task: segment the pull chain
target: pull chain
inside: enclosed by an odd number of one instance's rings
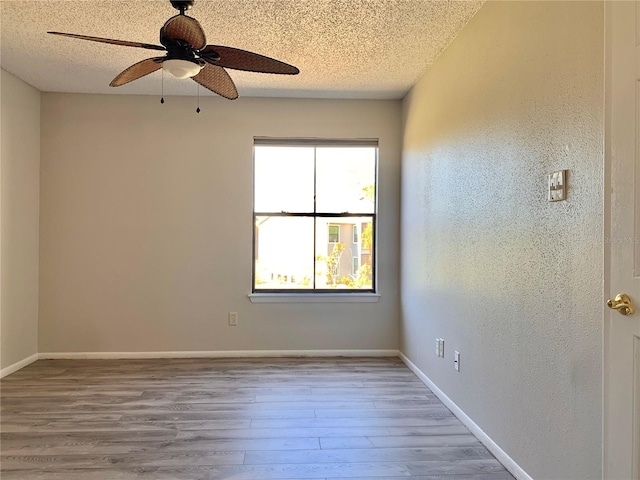
[[[200,89],[200,84],[196,84],[198,85],[197,90],[197,106],[196,113],[200,113],[201,110],[199,106],[199,102],[200,96],[199,97]]]
[[[162,69],[162,73],[161,90],[161,98],[160,103],[163,104],[165,103],[164,96],[164,69]]]

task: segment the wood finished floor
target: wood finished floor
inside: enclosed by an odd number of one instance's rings
[[[0,479],[68,480],[177,479],[289,480],[318,479],[503,480],[514,479],[504,468],[398,358],[277,358],[271,359],[73,360],[39,361],[3,379],[0,384],[1,406]]]

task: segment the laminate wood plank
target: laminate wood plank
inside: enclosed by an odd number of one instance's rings
[[[450,447],[482,447],[482,445],[476,437],[469,433],[465,434],[441,434],[413,436],[389,436],[367,437],[375,447],[386,448],[390,448],[439,447],[443,446]]]
[[[179,430],[202,430],[240,428],[249,428],[251,420],[232,420],[192,421],[174,422],[170,421],[164,422],[104,422],[92,421],[84,422],[62,421],[46,421],[24,422],[17,420],[8,420],[3,422],[1,428],[2,432],[27,432],[32,431],[55,432],[107,432],[118,431],[122,432],[143,431],[163,431],[168,429]]]
[[[44,432],[40,431],[28,432],[10,433],[2,432],[0,435],[0,443],[3,454],[5,447],[11,445],[14,447],[22,446],[26,448],[33,446],[40,446],[52,444],[57,445],[64,443],[88,443],[102,441],[120,441],[124,439],[133,442],[159,442],[172,440],[177,437],[177,430],[154,430],[152,431],[137,431],[131,432],[103,431],[98,434],[94,432]]]
[[[88,413],[93,412],[108,413],[114,411],[126,414],[133,414],[140,411],[149,414],[164,413],[170,411],[195,411],[199,412],[220,411],[249,411],[253,412],[263,410],[312,410],[327,409],[331,410],[362,409],[372,409],[377,408],[373,402],[274,402],[270,403],[213,401],[212,399],[205,399],[200,402],[180,402],[164,399],[144,400],[112,402],[73,401],[63,400],[55,402],[49,401],[29,402],[29,410],[25,410],[23,401],[13,402],[8,405],[6,403],[0,407],[0,412],[6,413],[37,414],[42,413],[43,409],[53,415],[72,411],[78,413]]]
[[[462,434],[469,433],[469,431],[461,422],[457,424],[445,425],[409,426],[389,427],[387,428],[389,436],[418,436],[441,435]]]
[[[220,476],[220,472],[212,472],[210,468],[198,470],[192,467],[188,469],[166,469],[162,468],[130,469],[114,467],[109,469],[61,469],[54,471],[10,471],[3,475],[2,480],[222,480],[227,479],[232,480],[237,478],[232,471],[225,477]],[[310,478],[274,477],[267,480],[307,480]],[[252,476],[251,480],[262,480],[262,477]],[[311,477],[315,480],[328,480],[320,477]],[[400,477],[406,480],[408,477]],[[500,477],[495,480],[502,480]],[[384,477],[385,480],[390,477]]]
[[[122,396],[139,397],[143,394],[141,390],[133,391],[100,390],[90,391],[83,389],[53,391],[49,388],[44,388],[40,391],[21,391],[13,392],[9,389],[3,387],[0,396],[0,401],[4,402],[4,398],[19,398],[23,399],[40,398],[62,397],[66,398],[75,397],[89,396],[93,398],[101,395],[108,396]]]
[[[450,447],[481,447],[480,442],[472,435],[468,433],[466,434],[411,436],[393,436],[347,437],[324,437],[320,438],[321,449],[362,448],[387,447],[385,448],[400,447],[406,448],[413,447],[435,447],[439,446]]]
[[[3,471],[8,470],[30,470],[34,468],[44,468],[53,465],[57,468],[105,468],[115,464],[142,467],[173,466],[177,464],[210,466],[221,465],[239,465],[243,463],[245,452],[164,452],[161,448],[159,451],[149,452],[136,452],[132,454],[107,454],[103,455],[87,454],[63,455],[2,455],[0,459]]]
[[[426,400],[411,400],[379,401],[373,401],[374,408],[387,409],[409,409],[432,406],[433,405],[440,405],[441,403],[439,399],[435,395],[431,398]]]
[[[411,477],[422,475],[459,475],[463,474],[470,475],[475,475],[497,473],[505,474],[505,469],[496,459],[489,459],[477,460],[460,460],[453,462],[408,462],[405,464]]]
[[[407,477],[406,476],[400,477],[383,477],[383,480],[513,480],[513,476],[507,472],[499,473],[494,472],[485,474],[480,473],[470,474],[445,474],[423,475]],[[324,480],[327,480],[353,480],[370,480],[369,478],[359,477],[331,477]]]
[[[59,360],[36,362],[0,381],[0,478],[5,479],[62,480],[341,480],[409,479],[418,480],[512,480],[511,476],[398,358],[253,358],[239,359]]]
[[[247,439],[270,438],[277,436],[281,438],[330,437],[344,437],[350,434],[361,436],[379,436],[388,434],[388,429],[383,427],[361,427],[357,428],[347,427],[310,427],[308,428],[257,428],[235,429],[203,430],[180,430],[177,435],[177,439],[191,438],[216,440],[225,438],[230,439],[240,438]]]
[[[145,413],[127,414],[121,416],[123,422],[170,422],[202,420],[254,419],[275,420],[286,419],[311,419],[315,418],[315,410],[285,410],[267,409],[248,411],[243,410],[231,411],[173,411],[164,413]]]
[[[184,472],[179,476],[172,472],[151,471],[139,472],[135,470],[129,470],[117,468],[111,468],[109,469],[95,469],[91,470],[77,469],[59,469],[54,472],[46,471],[10,471],[3,474],[2,479],[5,480],[212,480],[210,472]]]
[[[351,436],[347,437],[323,437],[319,438],[320,445],[322,449],[340,449],[363,448],[373,448],[374,444],[369,439],[369,437],[363,436]]]
[[[45,422],[49,423],[59,421],[70,421],[78,423],[89,422],[119,422],[124,416],[120,413],[79,413],[74,411],[66,414],[64,412],[55,414],[50,412],[45,411],[38,413],[29,413],[21,412],[19,416],[14,418],[14,422],[19,423]]]
[[[504,468],[495,460],[475,460],[454,462],[444,461],[422,462],[401,462],[351,463],[289,464],[216,466],[194,465],[178,469],[169,467],[162,469],[135,471],[133,466],[116,466],[115,472],[126,470],[136,472],[137,477],[132,478],[156,479],[163,473],[175,480],[190,476],[198,478],[221,480],[260,480],[321,479],[335,477],[344,478],[363,477],[369,479],[383,479],[387,477],[402,477],[410,479],[412,470],[423,471],[418,475],[474,475],[496,473],[504,473]],[[25,476],[13,477],[22,479],[35,472],[31,470],[24,470]],[[103,480],[111,480],[106,469],[102,469],[106,474]],[[40,479],[50,480],[50,476],[44,476]],[[90,469],[83,468],[85,473]],[[48,468],[51,473],[56,471]],[[3,480],[7,478],[3,474]]]
[[[244,464],[249,465],[311,463],[354,463],[399,461],[397,462],[428,461],[452,461],[494,458],[482,445],[474,447],[447,447],[413,448],[362,448],[285,451],[252,451],[246,453]]]
[[[402,395],[414,395],[425,396],[424,385],[416,385],[411,387],[403,386],[371,386],[366,384],[359,387],[310,387],[311,394],[315,395],[350,396],[354,395],[356,396],[365,393],[369,395],[376,395],[382,397],[386,395],[391,395],[395,396]],[[269,392],[257,392],[261,394],[269,394]]]
[[[353,418],[325,419],[321,418],[309,419],[262,420],[252,420],[251,423],[252,428],[301,428],[324,427],[388,427],[411,426],[454,425],[459,425],[460,421],[450,413],[443,412],[441,415],[430,417],[426,416],[422,417],[409,417]]]
[[[418,409],[403,409],[399,410],[387,409],[353,409],[349,410],[345,409],[316,409],[315,413],[317,418],[328,419],[363,418],[429,418],[447,416],[453,415],[449,410],[445,409],[440,405],[435,404]]]
[[[391,394],[382,395],[374,393],[368,393],[364,387],[362,392],[358,394],[340,396],[340,400],[344,402],[351,401],[359,402],[366,401],[386,400],[391,401],[395,399],[400,401],[407,400],[426,400],[430,397],[426,394],[409,394],[397,395]],[[292,395],[285,397],[281,397],[277,395],[256,395],[256,402],[301,401],[330,401],[335,400],[336,396],[329,394],[327,395],[317,394],[311,395]]]
[[[318,437],[302,438],[296,437],[292,438],[226,439],[205,439],[191,438],[175,439],[175,432],[172,437],[168,435],[161,439],[150,438],[143,440],[137,438],[132,440],[122,435],[108,439],[104,439],[97,435],[82,439],[67,435],[49,438],[44,441],[40,438],[32,438],[28,440],[3,440],[2,451],[3,455],[21,455],[28,451],[32,455],[71,455],[75,454],[110,455],[152,451],[173,452],[206,452],[213,451],[217,452],[265,450],[296,450],[319,449],[320,443]]]

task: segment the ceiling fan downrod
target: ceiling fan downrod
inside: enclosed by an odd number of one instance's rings
[[[184,15],[185,11],[191,9],[195,2],[195,0],[170,0],[170,2],[175,9],[179,11],[181,15]]]

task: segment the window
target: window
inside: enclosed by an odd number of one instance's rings
[[[375,235],[376,221],[377,141],[297,141],[266,139],[254,139],[254,236],[253,293],[319,292],[375,292]]]
[[[354,256],[352,260],[352,275],[358,275],[359,265],[360,260],[359,257],[355,256]]]
[[[329,229],[328,234],[329,243],[339,243],[340,241],[340,226],[338,225],[329,225],[328,228]]]

